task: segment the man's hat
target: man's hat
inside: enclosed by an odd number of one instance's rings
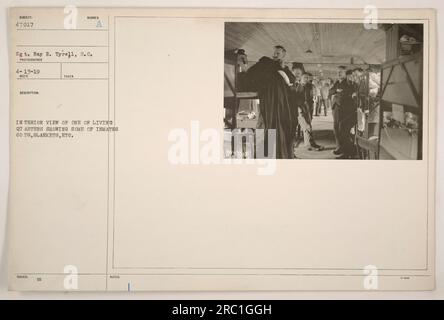
[[[302,63],[298,62],[293,62],[292,65],[292,69],[301,69],[304,73],[305,71],[305,69]]]

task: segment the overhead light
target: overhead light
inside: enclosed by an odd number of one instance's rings
[[[307,49],[305,53],[310,54],[312,54],[313,53],[311,49],[308,49],[308,51]]]

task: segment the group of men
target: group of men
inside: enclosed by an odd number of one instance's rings
[[[357,124],[357,113],[358,109],[363,109],[364,105],[363,94],[365,94],[363,76],[363,71],[360,67],[353,70],[348,70],[343,66],[338,66],[338,79],[334,84],[330,90],[332,105],[335,138],[337,147],[333,152],[340,159],[346,159],[353,158],[356,154],[356,150],[353,139],[350,133],[352,128]]]
[[[357,110],[362,104],[360,98],[363,85],[363,70],[359,68],[348,70],[343,66],[338,67],[338,79],[332,84],[331,78],[320,82],[313,81],[312,75],[304,70],[304,66],[300,63],[285,64],[286,49],[280,45],[274,47],[274,53],[272,59],[265,57],[261,58],[256,68],[263,71],[255,73],[263,76],[259,91],[261,111],[264,115],[264,128],[269,129],[276,129],[278,138],[277,144],[278,158],[295,158],[294,151],[296,136],[298,125],[303,134],[305,147],[309,150],[321,151],[325,148],[317,144],[313,133],[312,124],[313,116],[319,115],[323,106],[325,115],[327,115],[327,109],[331,105],[333,117],[333,129],[337,147],[333,152],[337,159],[349,159],[355,157],[356,153],[352,136],[350,132],[356,124]],[[269,72],[277,72],[280,79],[275,79],[272,75],[264,76]],[[280,90],[279,85],[286,88]]]

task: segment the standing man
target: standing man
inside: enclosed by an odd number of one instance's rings
[[[354,85],[347,80],[347,71],[345,66],[338,66],[338,79],[330,90],[330,94],[332,97],[332,108],[334,124],[334,131],[337,148],[332,152],[339,157],[336,159],[348,159],[352,157],[354,153],[354,144],[350,137],[350,131],[356,122],[356,110],[353,102],[352,95],[354,91]]]
[[[368,90],[367,83],[364,72],[362,68],[355,68],[353,72],[355,83],[355,92],[353,96],[357,109],[357,113],[358,131],[362,133],[365,129],[365,111],[367,107],[367,103]]]
[[[276,134],[276,140],[273,144],[276,154],[276,159],[289,159],[293,158],[293,139],[295,131],[294,125],[295,121],[291,109],[289,101],[289,90],[290,80],[284,69],[284,59],[286,55],[286,49],[279,45],[274,47],[274,50],[272,58],[264,56],[254,65],[247,70],[247,80],[252,90],[257,91],[259,96],[260,104],[259,103],[261,125],[266,131],[271,130],[275,130]]]
[[[295,108],[294,113],[298,115],[298,122],[303,132],[304,142],[304,146],[309,150],[321,151],[325,148],[316,143],[314,138],[311,121],[312,121],[312,114],[310,108],[311,105],[309,100],[313,101],[312,91],[313,87],[309,85],[309,73],[303,73],[299,80],[300,81],[296,80],[295,85],[291,89],[292,94],[294,94],[294,103],[293,108]],[[300,74],[301,70],[295,70],[295,74]],[[299,77],[297,75],[296,79]]]
[[[298,98],[296,95],[297,88],[300,84],[303,74],[305,73],[303,65],[300,63],[294,62],[292,65],[292,73],[294,76],[294,80],[293,85],[290,89],[290,94],[292,98],[292,109],[294,112],[295,117],[298,118],[299,114],[298,107],[297,103],[298,103],[296,99]]]
[[[299,111],[297,99],[298,99],[296,92],[301,80],[302,76],[305,72],[303,64],[298,62],[293,62],[291,67],[291,71],[294,76],[293,86],[290,87],[290,94],[289,92],[292,114],[293,114],[293,118],[295,122],[295,132],[293,144],[293,149],[294,151],[297,145],[297,142],[302,133],[301,132],[301,126],[299,122]],[[294,159],[297,156],[294,154]]]

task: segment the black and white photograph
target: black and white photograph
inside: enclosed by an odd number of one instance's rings
[[[312,23],[260,22],[225,22],[224,84],[224,100],[225,158],[324,159],[389,160],[422,160],[423,104],[423,24]]]
[[[444,298],[444,273],[439,222],[444,220],[439,194],[444,178],[442,162],[443,117],[439,117],[439,101],[444,100],[444,91],[438,89],[444,70],[437,44],[443,42],[440,12],[430,0],[419,4],[406,0],[401,4],[357,2],[323,3],[318,0],[296,7],[296,3],[260,5],[256,2],[243,6],[189,7],[134,5],[115,0],[116,7],[93,0],[87,6],[80,3],[20,5],[19,0],[8,0],[0,19],[0,53],[4,68],[0,82],[3,131],[0,135],[2,168],[0,230],[0,299],[178,299],[161,306],[164,316],[151,318],[245,318],[283,319],[301,310],[298,306],[275,305],[268,300]]]

